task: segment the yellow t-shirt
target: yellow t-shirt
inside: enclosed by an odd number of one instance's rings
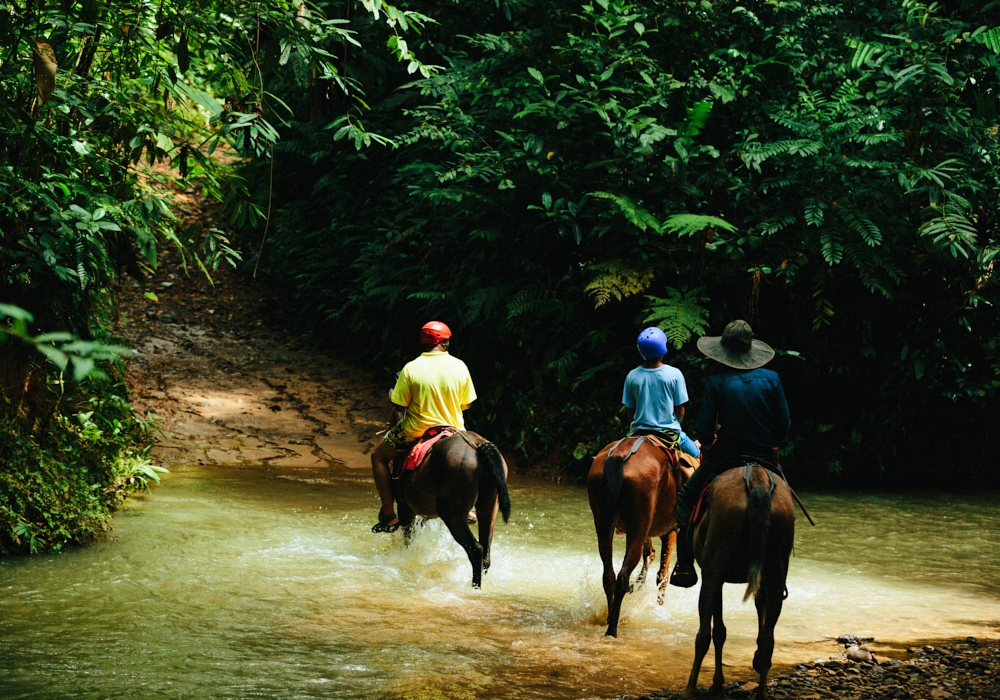
[[[463,407],[472,403],[477,397],[469,371],[464,362],[444,352],[425,352],[404,366],[395,386],[391,398],[392,403],[406,407],[406,414],[399,425],[409,439],[418,439],[431,427],[446,425],[464,429]]]

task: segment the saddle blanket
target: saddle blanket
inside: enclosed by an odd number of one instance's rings
[[[457,429],[447,426],[443,426],[429,429],[417,444],[413,446],[407,455],[403,463],[402,471],[415,471],[422,463],[436,442],[445,437],[453,435],[457,433]]]

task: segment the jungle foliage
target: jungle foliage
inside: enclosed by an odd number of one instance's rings
[[[394,371],[415,352],[416,328],[430,317],[448,322],[456,332],[455,351],[471,365],[482,398],[471,415],[477,430],[563,468],[621,434],[619,399],[624,373],[637,362],[633,338],[645,322],[666,328],[696,403],[705,364],[693,349],[693,338],[742,316],[777,350],[796,425],[790,454],[802,476],[839,475],[850,483],[908,480],[919,472],[938,473],[947,446],[948,474],[981,481],[1000,479],[990,457],[1000,445],[997,419],[1000,355],[996,259],[998,252],[1000,5],[996,2],[734,0],[653,2],[641,0],[416,0],[407,6],[435,19],[408,34],[409,47],[430,69],[425,74],[335,36],[324,47],[355,87],[341,91],[321,76],[264,71],[264,82],[291,110],[270,164],[253,171],[260,195],[274,201],[261,266],[293,289],[296,310],[326,337]],[[363,47],[372,47],[386,32],[350,2],[318,2],[324,16],[348,19]],[[344,138],[344,126],[361,117],[370,140]]]
[[[115,343],[116,331],[125,320],[115,305],[114,287],[127,274],[141,281],[155,268],[157,245],[175,245],[192,271],[208,273],[224,261],[234,264],[241,258],[223,231],[196,225],[183,230],[171,210],[171,187],[193,187],[218,200],[235,226],[253,226],[267,213],[248,199],[248,183],[231,167],[235,159],[267,155],[278,135],[263,111],[280,123],[283,104],[266,90],[261,76],[278,68],[352,89],[323,47],[333,39],[353,41],[342,20],[321,17],[299,2],[98,0],[0,0],[0,324],[0,410],[0,551],[36,551],[84,539],[106,527],[109,513],[126,491],[158,478],[142,447],[149,442],[149,424],[132,414]],[[399,25],[422,20],[383,3],[368,3],[390,33]],[[399,59],[409,59],[404,42],[392,49]],[[344,136],[356,136],[357,127],[349,124]],[[410,57],[415,70],[428,70]]]

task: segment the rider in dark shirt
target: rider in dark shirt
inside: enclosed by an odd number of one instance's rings
[[[691,512],[705,486],[718,474],[751,461],[773,462],[773,449],[786,439],[790,426],[789,411],[780,380],[776,372],[761,368],[774,357],[774,350],[763,342],[753,339],[752,329],[745,321],[737,320],[727,325],[721,337],[702,337],[697,346],[702,353],[726,366],[723,370],[708,377],[704,387],[697,428],[703,455],[702,464],[680,490],[677,499],[677,521],[679,528],[677,543],[677,562],[670,580],[671,585],[689,587],[697,583],[691,537],[693,528],[690,523]]]

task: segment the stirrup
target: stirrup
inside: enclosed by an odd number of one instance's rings
[[[671,574],[669,582],[671,585],[684,588],[689,588],[698,583],[698,576],[693,565],[682,566],[681,564],[676,564]]]

